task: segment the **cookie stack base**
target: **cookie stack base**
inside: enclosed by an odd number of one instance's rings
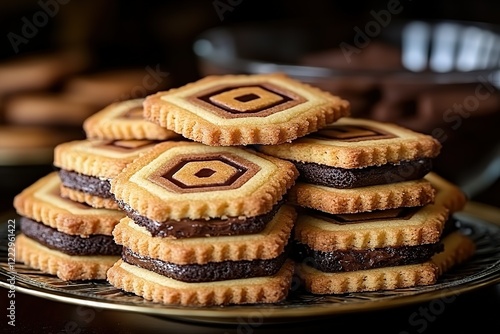
[[[314,294],[338,294],[368,291],[391,290],[395,289],[435,284],[441,274],[448,270],[453,266],[461,263],[470,257],[473,253],[475,249],[474,243],[467,237],[457,231],[443,239],[445,251],[434,256],[430,261],[420,264],[381,268],[348,272],[328,273],[322,272],[311,267],[304,263],[296,263],[296,272],[303,282],[305,289]]]
[[[49,274],[55,275],[62,280],[66,281],[73,280],[97,280],[106,279],[106,272],[119,258],[119,256],[71,256],[44,246],[20,233],[16,239],[16,261],[21,262],[28,266]]]
[[[135,294],[152,301],[167,304],[198,306],[265,303],[272,303],[281,301],[287,297],[293,274],[293,264],[292,260],[287,260],[278,273],[272,276],[202,283],[187,283],[175,280],[129,264],[119,259],[108,272],[108,280],[113,286]]]

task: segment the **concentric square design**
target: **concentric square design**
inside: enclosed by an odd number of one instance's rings
[[[318,139],[329,140],[333,139],[338,141],[353,142],[371,140],[387,139],[396,137],[395,135],[380,129],[378,129],[366,126],[356,125],[337,125],[333,124],[321,129],[310,136]]]
[[[197,154],[199,155],[180,155],[171,160],[149,176],[149,180],[175,193],[200,192],[236,189],[240,187],[252,178],[261,168],[257,165],[241,157],[228,154],[224,155]]]
[[[202,107],[221,117],[226,118],[263,117],[271,115],[291,108],[307,101],[305,98],[296,93],[270,83],[257,83],[250,85],[219,85],[195,94],[186,98],[189,102]]]

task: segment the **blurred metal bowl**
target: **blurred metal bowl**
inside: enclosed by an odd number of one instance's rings
[[[203,33],[194,41],[193,50],[198,59],[200,75],[225,74],[251,74],[281,72],[301,81],[332,92],[351,101],[353,116],[364,117],[397,123],[417,131],[431,134],[443,143],[443,149],[436,165],[437,171],[460,185],[472,197],[493,183],[499,176],[500,133],[497,128],[500,123],[500,27],[492,24],[460,21],[382,20],[374,18],[364,24],[352,26],[321,22],[284,22],[256,23],[214,28]],[[382,45],[392,52],[381,52],[376,45]],[[463,110],[455,109],[456,106],[466,106]]]
[[[478,76],[494,74],[492,81],[499,83],[499,75],[497,71],[500,67],[500,26],[477,22],[443,21],[394,21],[381,28],[378,34],[359,27],[350,27],[298,22],[277,22],[265,24],[252,24],[236,26],[228,28],[220,27],[206,31],[197,38],[193,46],[194,51],[200,62],[200,69],[203,74],[226,73],[258,73],[283,72],[306,82],[327,78],[338,79],[356,76],[368,76],[383,80],[387,78],[394,79],[424,81],[428,83],[457,83],[476,82]],[[361,51],[373,41],[380,41],[401,49],[401,60],[402,68],[392,69],[354,69],[319,66],[305,66],[300,64],[301,58],[311,53],[332,48],[339,48],[343,42]]]

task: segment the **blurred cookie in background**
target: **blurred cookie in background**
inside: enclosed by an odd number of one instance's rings
[[[85,119],[97,110],[91,103],[75,102],[63,94],[57,93],[36,92],[32,93],[17,94],[8,99],[5,104],[5,122],[12,124],[24,125],[67,126],[80,126]]]
[[[80,72],[87,69],[90,65],[91,61],[89,54],[84,51],[63,50],[59,51],[44,52],[29,54],[12,59],[4,61],[0,63],[0,95],[12,94],[20,92],[51,89],[65,78],[69,76]]]
[[[143,97],[154,92],[168,88],[170,84],[170,78],[169,73],[161,69],[159,65],[155,66],[148,65],[143,68],[133,68],[111,69],[96,72],[87,74],[78,75],[71,78],[64,84],[63,91],[70,100],[80,103],[89,103],[100,109],[114,102]]]

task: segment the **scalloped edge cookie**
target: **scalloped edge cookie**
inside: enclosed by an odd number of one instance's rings
[[[56,172],[52,172],[47,175],[42,177],[15,196],[13,201],[14,207],[19,215],[27,217],[68,234],[84,236],[94,234],[112,235],[113,229],[125,215],[122,211],[116,210],[100,209],[87,207],[68,199],[63,198],[60,193],[60,180]]]
[[[130,249],[138,254],[177,264],[204,264],[208,262],[217,262],[231,260],[236,261],[240,260],[271,259],[276,257],[283,252],[291,234],[296,218],[296,211],[292,206],[283,205],[272,220],[261,233],[246,235],[178,239],[154,237],[143,227],[136,224],[128,217],[122,219],[120,223],[114,228],[113,235],[116,243]]]
[[[50,249],[29,238],[20,233],[16,238],[15,246],[16,254],[16,261],[21,262],[30,267],[52,275],[55,275],[63,281],[78,280],[95,280],[106,279],[106,273],[120,257],[118,256],[71,256],[55,250]]]
[[[170,219],[178,220],[184,218],[195,219],[221,217],[255,216],[268,212],[286,193],[293,184],[298,176],[298,171],[291,162],[265,155],[246,148],[236,147],[213,147],[194,142],[165,142],[159,144],[127,166],[118,176],[111,180],[111,191],[117,200],[125,203],[140,214],[150,219],[160,222]],[[245,165],[246,171],[229,186],[219,187],[210,187],[200,190],[200,184],[195,185],[192,191],[186,191],[184,187],[178,187],[172,180],[164,179],[164,175],[174,170],[180,164],[197,163],[208,156],[210,160],[222,158],[229,160],[238,160]],[[205,169],[209,169],[212,165],[207,164]],[[238,187],[233,185],[239,181]]]
[[[312,86],[300,82],[280,73],[273,74],[208,76],[197,81],[178,88],[172,89],[147,96],[144,102],[144,117],[149,120],[182,135],[186,138],[212,146],[228,146],[258,144],[277,144],[291,141],[321,128],[327,124],[350,114],[350,105],[348,101]],[[220,114],[221,108],[212,102],[206,101],[199,96],[215,93],[229,87],[239,86],[258,86],[272,85],[273,89],[271,95],[284,94],[291,104],[286,106],[286,99],[281,102],[284,110],[276,110],[276,107],[266,107],[265,111],[275,109],[264,115],[256,116],[246,116],[244,112]],[[238,97],[232,96],[233,102],[237,103]]]
[[[173,131],[164,128],[143,118],[143,104],[144,98],[138,98],[129,100],[116,102],[111,104],[87,118],[83,123],[83,128],[88,139],[127,140],[140,140],[144,139],[153,140],[164,140],[180,138],[181,136]],[[130,111],[141,108],[140,119],[129,115]]]
[[[329,166],[349,169],[383,165],[389,163],[396,163],[403,160],[413,160],[421,158],[433,158],[439,155],[441,148],[441,143],[431,136],[413,131],[395,124],[359,118],[343,117],[335,122],[327,125],[318,132],[315,132],[291,142],[278,145],[261,145],[256,149],[264,153],[284,159],[296,161],[317,163]],[[350,127],[366,129],[368,134],[372,132],[377,134],[373,136],[367,135],[357,140],[342,138],[343,129]],[[338,138],[326,135],[321,136],[322,132],[333,131]]]
[[[454,266],[463,262],[472,256],[475,249],[475,245],[467,236],[463,235],[459,232],[455,232],[443,239],[445,247],[444,252],[434,255],[431,260],[421,264],[389,267],[340,273],[325,273],[317,270],[303,263],[296,263],[296,273],[301,279],[306,290],[315,294],[338,294],[368,291],[390,290],[425,285],[430,285],[436,283],[440,275]]]
[[[380,185],[349,189],[341,189],[311,184],[302,182],[298,182],[291,188],[287,194],[288,200],[296,205],[334,214],[341,214],[363,212],[375,210],[381,210],[402,207],[407,207],[422,206],[433,202],[435,198],[435,189],[429,181],[424,179],[402,182],[392,184]]]
[[[109,283],[117,288],[130,292],[154,302],[187,306],[198,306],[267,303],[274,303],[284,300],[289,292],[292,280],[294,268],[292,260],[287,260],[278,273],[272,276],[202,283],[188,283],[177,281],[144,269],[133,266],[119,260],[107,273]]]

